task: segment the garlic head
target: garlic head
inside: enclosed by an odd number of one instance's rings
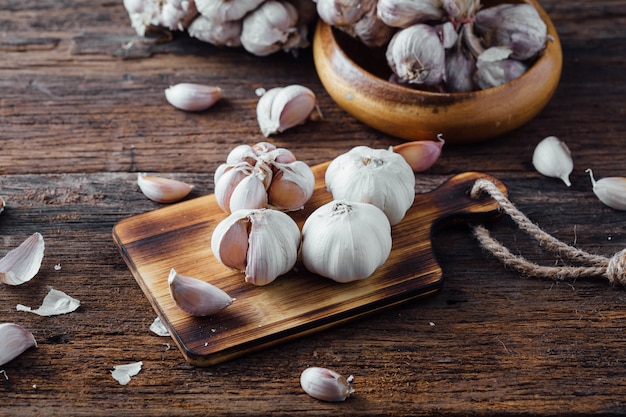
[[[286,214],[280,211],[271,209],[243,209],[234,212],[216,226],[211,238],[211,248],[214,255],[221,263],[230,268],[245,273],[245,281],[255,285],[267,285],[293,268],[296,262],[301,239],[300,231],[294,220]]]
[[[590,168],[585,171],[588,172],[590,176],[593,188],[593,191],[600,201],[606,205],[617,210],[626,210],[626,177],[606,177],[596,181]]]
[[[302,241],[301,254],[304,265],[309,271],[342,283],[368,278],[379,267],[385,263],[390,254],[392,245],[391,226],[385,214],[378,208],[372,204],[334,200],[318,208],[306,219],[302,231]]]
[[[543,139],[535,148],[532,159],[532,164],[538,172],[546,176],[560,179],[569,187],[571,184],[569,176],[573,170],[573,162],[569,148],[565,143],[555,136],[550,136]]]
[[[415,176],[413,170],[403,156],[390,150],[380,149],[373,149],[366,146],[358,146],[335,158],[330,164],[325,174],[325,179],[327,190],[332,193],[333,199],[368,203],[373,204],[384,212],[392,226],[399,223],[413,203],[415,196]]]

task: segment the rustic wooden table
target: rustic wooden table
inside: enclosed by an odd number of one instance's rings
[[[433,236],[435,254],[443,270],[444,288],[433,296],[208,368],[190,366],[168,338],[158,337],[148,329],[156,315],[113,243],[112,228],[119,220],[162,207],[142,196],[136,185],[137,172],[151,172],[180,179],[196,185],[189,199],[213,192],[213,172],[232,146],[262,140],[255,116],[255,88],[300,83],[316,91],[325,120],[302,126],[270,140],[289,148],[310,165],[325,162],[358,144],[384,148],[401,142],[360,124],[335,105],[319,83],[308,49],[295,58],[282,54],[260,59],[238,50],[217,48],[180,38],[168,44],[144,44],[131,28],[122,1],[59,1],[16,2],[4,0],[0,12],[0,194],[8,203],[0,218],[0,254],[4,254],[34,232],[43,233],[47,248],[40,273],[26,285],[0,288],[0,322],[17,322],[34,333],[39,345],[0,368],[0,415],[312,415],[539,414],[625,414],[626,292],[599,277],[559,283],[549,279],[525,279],[481,251],[466,225],[444,227]],[[585,168],[593,168],[597,177],[626,176],[626,0],[567,1],[543,0],[542,4],[552,18],[563,42],[564,64],[560,86],[543,113],[520,129],[490,142],[468,146],[446,146],[440,160],[429,172],[418,176],[418,191],[428,191],[458,172],[481,171],[497,177],[508,187],[512,202],[550,234],[588,252],[609,256],[626,247],[626,214],[603,206],[593,194]],[[355,395],[344,403],[323,403],[304,394],[299,385],[300,371],[311,365],[331,367],[354,378]],[[535,172],[530,161],[535,144],[552,134],[569,143],[575,162],[571,188]],[[172,109],[165,101],[162,89],[179,81],[221,85],[226,97],[210,111],[193,115]],[[505,216],[488,227],[511,250],[544,265],[561,265],[559,258],[544,251]],[[47,318],[15,310],[16,303],[38,307],[49,285],[81,300],[81,308],[70,314]],[[124,387],[111,377],[113,366],[143,360],[143,370]]]

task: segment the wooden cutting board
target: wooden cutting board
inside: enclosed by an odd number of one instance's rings
[[[361,281],[341,284],[308,272],[299,261],[292,271],[266,286],[258,287],[245,283],[243,274],[234,272],[219,263],[210,250],[210,242],[213,229],[227,215],[218,208],[214,195],[200,197],[122,220],[113,228],[113,237],[124,259],[138,283],[187,361],[198,366],[208,366],[339,324],[436,292],[442,283],[442,272],[433,255],[431,241],[434,226],[445,220],[480,221],[498,216],[497,203],[489,198],[472,199],[468,193],[476,179],[487,178],[495,182],[505,192],[505,187],[497,180],[484,174],[469,172],[454,176],[434,191],[417,195],[405,218],[392,229],[393,247],[388,261],[370,277]],[[168,291],[167,279],[171,267],[181,274],[201,279],[219,287],[236,299],[232,305],[213,316],[201,318],[190,317],[173,303]],[[303,210],[291,213],[300,227],[314,209],[332,199],[325,189],[324,178],[327,163],[312,167],[316,178],[316,187],[312,198]]]

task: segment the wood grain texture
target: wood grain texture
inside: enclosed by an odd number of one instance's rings
[[[454,177],[433,191],[417,195],[414,203],[404,218],[392,231],[392,250],[386,262],[367,279],[341,284],[308,272],[300,262],[288,273],[266,286],[254,286],[243,281],[243,275],[222,265],[211,251],[210,239],[216,226],[228,216],[219,208],[213,194],[122,220],[114,228],[113,235],[122,255],[145,294],[187,361],[198,366],[212,365],[368,315],[436,292],[441,284],[442,272],[433,255],[431,241],[432,228],[444,221],[484,221],[499,215],[497,202],[487,199],[473,199],[467,194],[477,179],[486,178],[496,183],[505,191],[504,186],[495,179],[478,173],[464,173]],[[235,299],[232,306],[210,317],[191,317],[176,306],[168,290],[167,278],[171,268],[184,275],[201,279],[222,289]],[[326,189],[324,177],[328,163],[312,167],[316,182],[314,193],[303,209],[290,214],[300,229],[313,211],[333,199]]]
[[[332,415],[360,416],[453,415],[623,415],[626,411],[623,357],[626,346],[626,292],[601,280],[585,279],[566,283],[520,277],[481,251],[464,224],[441,227],[432,235],[433,253],[442,270],[443,286],[435,295],[204,369],[189,364],[167,338],[158,337],[148,330],[156,314],[116,248],[110,232],[118,221],[163,207],[146,199],[136,187],[137,172],[153,172],[195,184],[189,200],[213,193],[213,172],[234,145],[262,140],[254,115],[256,87],[301,83],[316,92],[325,120],[301,126],[270,139],[312,166],[323,163],[359,144],[383,148],[403,142],[364,126],[334,104],[317,79],[310,52],[257,59],[237,50],[213,48],[178,36],[172,44],[137,44],[125,58],[122,47],[136,38],[120,1],[54,0],[7,2],[0,7],[0,193],[8,203],[0,218],[0,255],[8,252],[36,230],[47,240],[42,270],[30,283],[17,287],[0,286],[0,322],[17,322],[34,333],[40,345],[0,368],[1,416],[61,416]],[[563,49],[563,72],[556,94],[533,121],[497,140],[469,146],[444,146],[442,157],[429,172],[417,176],[416,192],[429,192],[459,172],[485,172],[506,184],[511,201],[547,232],[586,251],[608,256],[626,247],[625,214],[605,207],[593,196],[585,169],[590,167],[598,177],[625,175],[626,49],[626,0],[541,0],[559,33]],[[331,367],[354,378],[355,396],[340,404],[321,403],[307,396],[299,387],[299,372],[310,365]],[[530,163],[533,147],[547,135],[557,135],[569,145],[575,162],[571,188],[536,173]],[[226,98],[210,111],[191,115],[169,108],[162,94],[167,85],[181,81],[214,83],[223,86]],[[548,266],[562,263],[558,256],[546,253],[505,217],[488,225],[491,232],[514,252]],[[14,310],[17,303],[38,307],[50,285],[81,300],[81,308],[68,315],[46,318]],[[111,378],[112,366],[142,360],[144,368],[124,387]]]

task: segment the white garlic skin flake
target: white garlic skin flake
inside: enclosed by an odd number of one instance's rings
[[[355,391],[350,384],[351,377],[346,378],[337,372],[328,368],[316,367],[310,367],[301,372],[300,381],[301,386],[306,393],[312,397],[320,400],[332,402],[345,401]]]
[[[543,139],[536,147],[533,154],[532,161],[533,165],[538,172],[546,176],[560,179],[569,187],[571,184],[569,176],[573,170],[573,161],[571,156],[571,152],[566,144],[558,138],[554,136],[550,136]]]
[[[168,280],[168,286],[170,294],[176,305],[182,310],[192,316],[198,317],[212,315],[231,305],[234,299],[229,296],[226,292],[210,283],[203,281],[199,279],[178,274],[174,268],[171,268]]]
[[[302,231],[302,242],[301,253],[304,266],[309,271],[342,283],[368,278],[381,266],[385,263],[390,254],[392,245],[391,226],[385,214],[378,208],[372,204],[334,200],[318,208],[306,219]]]
[[[373,204],[384,212],[392,226],[399,223],[413,203],[415,196],[415,173],[403,156],[390,150],[380,149],[373,149],[366,146],[358,146],[332,160],[325,174],[325,182],[328,191],[332,193],[334,199],[368,203]]]
[[[38,346],[33,334],[18,324],[12,323],[0,323],[0,366],[6,364],[20,355],[29,348]]]
[[[216,226],[211,238],[211,248],[214,255],[221,263],[230,268],[245,273],[245,281],[258,286],[266,285],[272,282],[279,276],[287,273],[293,268],[296,262],[301,240],[300,230],[294,220],[286,214],[280,211],[271,209],[244,209],[234,212]]]
[[[594,193],[602,203],[616,210],[626,210],[626,177],[606,177],[596,181],[590,168],[585,171],[588,172],[590,176]]]

